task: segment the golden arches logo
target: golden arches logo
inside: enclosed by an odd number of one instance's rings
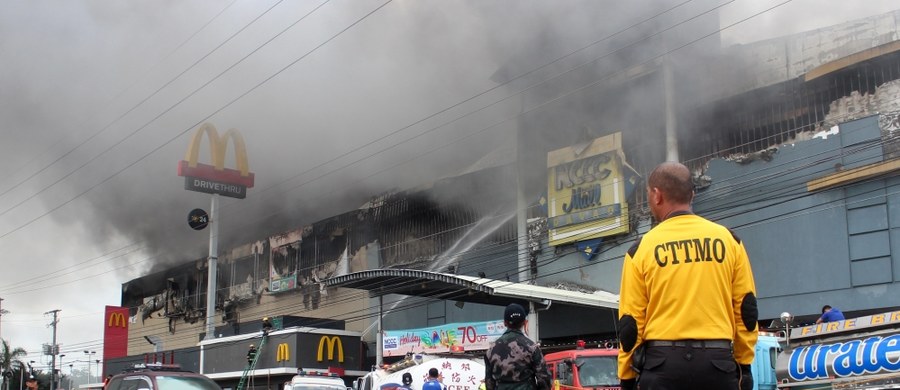
[[[327,360],[334,360],[334,355],[335,347],[337,348],[338,356],[338,363],[344,363],[344,353],[342,343],[338,336],[326,336],[321,336],[318,347],[317,360],[322,363],[326,345],[328,351]]]
[[[225,156],[229,139],[231,139],[234,143],[236,163],[241,176],[249,176],[249,169],[244,141],[239,132],[235,129],[230,129],[220,138],[215,126],[205,122],[194,134],[185,158],[189,167],[194,168],[198,167],[199,150],[203,135],[206,134],[209,142],[211,156],[214,168],[220,171],[224,170]]]
[[[118,326],[123,328],[127,328],[127,322],[124,315],[118,312],[110,312],[108,319],[108,327],[113,327]]]
[[[230,129],[221,136],[212,124],[205,123],[194,133],[184,159],[178,165],[178,175],[190,178],[195,178],[234,186],[253,187],[254,181],[254,174],[249,169],[245,143],[240,133],[235,129]],[[204,135],[208,140],[212,165],[200,163],[199,158],[200,149]],[[225,168],[226,156],[229,142],[233,144],[236,165],[236,169]],[[188,188],[205,192],[214,192],[219,190],[214,185],[210,185],[212,189],[204,190],[205,186],[201,188]]]
[[[289,345],[286,343],[282,343],[278,345],[276,355],[276,362],[286,361],[290,361],[290,356]]]

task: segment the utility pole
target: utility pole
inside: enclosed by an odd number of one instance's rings
[[[217,269],[218,223],[219,194],[215,193],[211,195],[209,247],[208,268],[207,305],[206,312],[206,332],[204,340],[211,340],[215,338],[215,309],[217,286]]]
[[[8,311],[4,311],[2,308],[2,301],[5,299],[1,298],[0,299],[0,320],[2,320],[2,315],[8,313]],[[2,324],[2,321],[0,321],[0,324]],[[2,337],[0,337],[0,340],[2,340]]]
[[[52,344],[50,347],[51,356],[50,373],[50,390],[56,390],[56,378],[55,374],[56,366],[56,356],[58,352],[57,339],[57,332],[58,314],[60,311],[59,309],[55,309],[44,313],[45,314],[53,314],[53,320],[50,325],[53,329]]]

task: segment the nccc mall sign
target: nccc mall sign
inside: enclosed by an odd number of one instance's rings
[[[213,125],[205,123],[194,134],[184,160],[180,161],[178,167],[178,175],[185,177],[185,189],[242,199],[246,197],[246,190],[254,186],[254,175],[249,170],[244,140],[236,129],[230,129],[221,138]],[[209,140],[210,152],[212,165],[199,163],[199,148],[205,133]],[[237,169],[224,168],[224,164],[229,141],[233,141]]]

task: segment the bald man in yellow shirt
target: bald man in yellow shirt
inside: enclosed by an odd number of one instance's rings
[[[658,224],[634,243],[625,256],[621,280],[618,330],[620,346],[618,371],[623,390],[634,389],[639,379],[640,390],[673,389],[753,389],[750,368],[758,335],[757,328],[758,315],[755,286],[748,256],[740,239],[728,229],[692,213],[691,206],[694,194],[690,171],[683,164],[668,162],[656,167],[647,180],[648,201],[651,212]]]

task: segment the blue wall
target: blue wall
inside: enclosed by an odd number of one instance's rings
[[[900,284],[898,284],[900,253],[891,249],[900,244],[896,235],[900,233],[900,182],[895,178],[869,180],[841,187],[813,192],[807,191],[806,182],[846,169],[882,162],[881,134],[876,116],[839,125],[839,133],[780,146],[770,161],[758,160],[745,164],[719,160],[712,161],[706,173],[712,180],[712,185],[698,193],[694,206],[695,212],[732,228],[744,241],[750,255],[758,290],[762,318],[775,318],[784,310],[800,315],[817,315],[822,305],[829,304],[846,311],[882,308],[900,305]]]

